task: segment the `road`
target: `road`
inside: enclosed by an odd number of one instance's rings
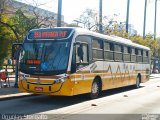
[[[141,118],[142,118],[142,115],[151,114],[160,114],[160,79],[160,75],[152,75],[150,81],[141,84],[141,88],[137,89],[135,89],[132,87],[127,87],[118,89],[110,90],[103,92],[101,97],[95,100],[89,100],[83,95],[71,97],[65,97],[43,96],[34,96],[22,98],[8,100],[4,101],[0,101],[0,113],[3,114],[23,114],[27,115],[40,114],[48,115],[48,119],[64,119],[69,120],[76,119],[78,120],[83,118],[84,119],[89,120],[94,118],[99,119],[97,118],[102,118],[106,119],[106,113],[108,118],[114,118],[112,119],[118,118],[124,120],[128,120],[128,117],[133,119],[134,120]]]

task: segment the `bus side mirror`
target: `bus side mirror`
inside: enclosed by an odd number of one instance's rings
[[[22,44],[20,43],[14,43],[12,46],[12,60],[15,60],[16,58],[16,56],[17,50],[21,48],[22,46]]]

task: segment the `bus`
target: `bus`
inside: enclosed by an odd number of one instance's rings
[[[140,88],[140,83],[145,82],[149,80],[150,70],[150,55],[149,57],[150,50],[149,48],[132,42],[131,40],[125,39],[120,37],[104,35],[99,33],[92,32],[88,30],[81,28],[58,27],[56,28],[38,29],[34,29],[29,32],[26,38],[23,43],[19,58],[19,90],[22,92],[26,92],[36,94],[42,94],[58,96],[72,96],[87,93],[89,97],[93,99],[98,97],[101,91],[116,88],[133,85],[137,88]]]

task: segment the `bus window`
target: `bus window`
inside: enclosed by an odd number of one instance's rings
[[[136,55],[135,49],[133,47],[131,50],[131,54],[134,55]]]
[[[124,46],[123,49],[123,57],[124,61],[129,62],[130,60],[130,47]]]
[[[138,55],[141,56],[142,56],[142,51],[140,50],[138,50]]]
[[[112,43],[104,42],[104,59],[107,60],[114,60],[113,51],[113,44]]]
[[[137,52],[137,62],[142,62],[142,53],[143,55],[142,50],[138,49],[137,50],[136,54]]]
[[[89,62],[88,57],[88,45],[87,44],[83,44],[83,47],[82,48],[84,53],[83,56],[83,63],[88,63]]]
[[[81,44],[76,44],[76,63],[79,64],[88,64],[89,62],[88,56],[89,58],[88,53],[88,44],[84,43],[79,43]]]
[[[118,44],[114,45],[115,50],[114,53],[115,51],[114,57],[116,61],[122,61],[122,46],[120,45],[116,45]]]
[[[148,55],[148,51],[143,50],[143,61],[144,63],[148,63],[149,62],[148,59],[149,59]]]
[[[136,62],[136,52],[135,48],[132,48],[131,51],[131,62]]]
[[[93,59],[98,59],[102,60],[103,58],[103,41],[102,40],[94,39],[93,40],[92,45],[92,49],[93,53],[92,51],[93,55]]]

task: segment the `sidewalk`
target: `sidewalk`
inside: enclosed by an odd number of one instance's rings
[[[14,88],[14,86],[15,80],[10,80],[10,87],[4,87],[0,88],[0,101],[5,100],[7,100],[21,97],[30,96],[34,94],[24,93],[19,92],[18,88]],[[3,83],[4,85],[4,82]]]

